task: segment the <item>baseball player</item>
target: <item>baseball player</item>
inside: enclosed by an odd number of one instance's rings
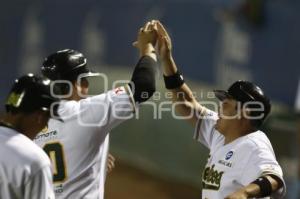
[[[35,144],[32,140],[47,124],[50,116],[50,108],[52,103],[58,101],[50,95],[50,80],[39,77],[32,74],[28,74],[16,80],[8,96],[6,104],[6,113],[0,122],[0,198],[5,199],[54,199],[54,195],[52,181],[52,175],[50,167],[50,161],[46,153]]]
[[[268,138],[259,128],[270,111],[271,106],[269,101],[260,88],[251,82],[243,81],[237,81],[226,91],[218,90],[214,91],[216,96],[221,102],[218,113],[207,109],[197,102],[190,89],[184,82],[182,75],[178,71],[176,65],[172,57],[172,44],[169,35],[161,23],[157,21],[155,28],[158,34],[158,44],[159,54],[162,61],[165,85],[173,94],[173,99],[176,104],[177,111],[187,119],[195,128],[195,139],[207,147],[210,151],[206,166],[202,175],[202,199],[235,199],[256,198],[283,197],[285,190],[285,186],[281,168],[276,160],[272,146]]]
[[[130,118],[139,104],[149,99],[155,91],[155,80],[156,56],[153,45],[156,41],[156,34],[153,30],[149,32],[150,23],[147,23],[144,27],[140,29],[137,40],[134,44],[139,50],[140,54],[140,58],[134,70],[130,84],[116,88],[105,93],[85,98],[88,92],[88,76],[95,76],[96,74],[89,71],[86,59],[81,53],[70,49],[59,51],[47,57],[42,67],[42,74],[53,80],[68,80],[71,85],[57,83],[53,90],[61,94],[70,94],[67,98],[60,103],[58,112],[64,123],[62,124],[54,120],[49,121],[47,130],[41,133],[36,137],[35,142],[46,151],[52,161],[53,167],[53,180],[55,188],[55,194],[56,198],[94,198],[103,198],[109,140],[108,133],[116,126],[122,122]]]

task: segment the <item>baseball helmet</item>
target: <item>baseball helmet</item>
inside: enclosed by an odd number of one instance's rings
[[[254,118],[253,123],[255,127],[259,127],[263,122],[266,117],[267,117],[271,110],[271,106],[270,101],[266,95],[264,93],[261,88],[256,85],[252,82],[239,80],[232,84],[227,91],[221,90],[214,90],[215,95],[218,99],[222,101],[227,98],[232,98],[242,103],[243,104],[247,102],[258,102],[262,104],[263,105],[263,109],[259,111],[260,110],[251,111],[251,116],[255,116],[262,115],[263,113],[263,117],[259,119],[255,119]],[[249,104],[248,108],[257,108],[262,107],[257,104],[253,103],[255,104]]]
[[[26,75],[20,77],[20,78],[16,79],[10,91],[7,99],[5,105],[7,112],[20,112],[29,113],[33,112],[37,110],[48,111],[52,108],[56,116],[57,106],[51,107],[52,103],[60,101],[56,98],[52,97],[50,90],[50,79],[44,78],[31,74]]]
[[[61,50],[54,53],[45,58],[45,59],[41,68],[42,74],[46,77],[52,80],[69,80],[71,81],[76,80],[79,75],[84,74],[85,77],[90,76],[97,76],[98,74],[99,73],[94,73],[89,70],[87,66],[87,60],[83,54],[75,50],[69,49],[64,49],[66,50]]]

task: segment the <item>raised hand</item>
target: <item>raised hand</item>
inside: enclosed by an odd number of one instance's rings
[[[138,33],[137,40],[132,45],[139,49],[141,54],[145,54],[150,53],[155,51],[154,47],[155,47],[157,40],[157,34],[155,30],[154,29],[154,21],[150,21],[152,22],[148,22],[141,28],[140,29]]]
[[[164,27],[158,20],[154,21],[154,29],[156,32],[158,36],[158,53],[160,57],[161,60],[164,61],[171,58],[172,44],[171,39],[168,33]]]

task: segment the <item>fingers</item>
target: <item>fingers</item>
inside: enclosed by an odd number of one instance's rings
[[[115,167],[115,158],[110,154],[108,154],[107,165],[107,171],[108,173],[112,171]]]
[[[169,37],[168,33],[162,24],[158,21],[156,21],[156,26],[158,34],[162,36],[166,36]]]
[[[112,170],[115,166],[115,165],[114,161],[109,161],[109,165],[108,165],[110,169],[108,170]]]
[[[108,159],[109,159],[114,162],[115,160],[114,156],[110,154],[108,154]]]
[[[144,27],[145,32],[146,31],[150,31],[151,29],[150,30],[151,24],[151,22],[147,22]]]
[[[138,41],[136,41],[131,44],[133,45],[131,46],[138,47]]]
[[[162,23],[157,20],[153,20],[150,22],[154,24],[153,26],[155,31],[158,36],[159,41],[163,43],[167,48],[167,49],[171,50],[172,46],[171,41],[171,39],[167,31],[163,25],[162,24]]]
[[[144,28],[145,27],[143,27],[139,29],[139,33],[143,33],[145,31]]]
[[[157,20],[152,20],[148,22],[141,28],[139,30],[140,34],[142,32],[154,31],[153,30],[157,31],[160,35],[164,36],[168,36],[168,33],[162,24]]]
[[[155,26],[156,26],[157,21],[156,20],[152,20],[148,22],[140,29],[140,32],[147,31],[153,31]]]
[[[163,40],[168,50],[171,50],[172,48],[171,42],[170,41],[168,37],[164,37]]]
[[[148,30],[151,31],[155,30],[157,28],[156,25],[156,20],[151,20],[149,27],[148,25]]]
[[[164,47],[166,50],[171,51],[172,47],[172,45],[170,41],[166,36],[162,37],[160,35],[159,40],[159,42],[158,43],[160,48]]]
[[[110,173],[115,167],[114,163],[110,164],[108,164],[107,167],[107,172]]]
[[[137,36],[137,40],[131,44],[139,50],[143,49],[142,50],[146,48],[149,43],[151,43],[153,48],[154,47],[155,47],[157,43],[158,36],[157,31],[157,21],[155,20],[151,20],[151,21],[146,22],[144,26],[140,28]]]

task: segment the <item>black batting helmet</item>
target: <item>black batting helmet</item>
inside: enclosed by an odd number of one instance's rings
[[[69,80],[71,81],[76,80],[79,75],[84,74],[86,75],[84,76],[95,76],[99,74],[97,73],[93,73],[88,69],[87,64],[87,60],[83,54],[75,50],[69,49],[64,49],[66,50],[61,50],[54,53],[45,58],[45,59],[41,68],[42,74],[46,77],[52,80]]]
[[[16,79],[10,91],[5,105],[7,112],[20,112],[29,113],[33,112],[37,110],[48,111],[52,108],[56,115],[57,106],[50,106],[55,102],[60,102],[57,98],[52,97],[50,89],[50,79],[44,78],[31,74],[26,75],[20,77],[20,78]]]
[[[256,85],[252,82],[239,80],[234,83],[229,87],[228,91],[220,90],[214,90],[215,95],[218,99],[222,101],[226,98],[232,98],[242,103],[243,104],[247,102],[258,102],[262,104],[264,109],[260,110],[258,109],[250,113],[251,116],[257,116],[262,115],[264,116],[258,119],[253,119],[252,122],[253,126],[257,127],[261,126],[261,125],[270,112],[271,108],[270,100],[268,98],[264,93],[261,88]],[[249,104],[249,108],[257,108],[262,107],[260,106],[258,107],[258,104]]]

